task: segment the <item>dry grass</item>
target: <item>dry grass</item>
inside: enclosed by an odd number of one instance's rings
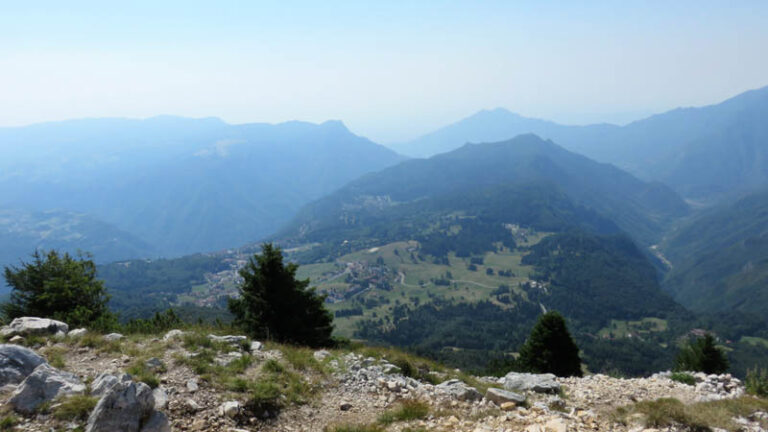
[[[628,417],[634,414],[642,414],[646,427],[661,428],[673,426],[683,426],[693,431],[706,431],[717,428],[733,431],[738,431],[740,427],[732,419],[736,417],[746,417],[757,411],[768,411],[768,400],[746,396],[740,398],[690,404],[686,405],[674,398],[664,398],[652,401],[644,401],[625,407],[618,408],[614,416],[616,421],[626,424]]]
[[[424,419],[428,416],[430,409],[429,405],[424,402],[415,400],[405,400],[400,403],[398,407],[385,412],[378,417],[378,424],[387,425],[399,421],[407,421]]]

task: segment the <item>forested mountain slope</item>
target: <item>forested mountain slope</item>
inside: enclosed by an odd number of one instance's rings
[[[398,210],[403,205],[417,205],[420,200],[454,196],[459,202],[462,195],[472,196],[479,191],[502,186],[526,183],[548,183],[563,193],[575,204],[589,208],[611,221],[643,243],[650,244],[657,240],[665,224],[688,213],[688,207],[674,192],[660,184],[646,183],[610,165],[597,163],[533,135],[524,135],[505,142],[471,145],[424,160],[411,160],[354,181],[329,196],[307,206],[279,237],[298,235],[314,241],[320,240],[324,230],[367,226],[369,219]],[[390,218],[393,225],[399,222],[394,218]],[[539,201],[534,196],[531,203]]]
[[[742,198],[734,203],[726,204],[706,211],[670,234],[662,245],[662,250],[673,266],[666,279],[664,285],[678,301],[696,311],[727,311],[732,310],[757,313],[764,313],[768,308],[768,232],[768,190]]]

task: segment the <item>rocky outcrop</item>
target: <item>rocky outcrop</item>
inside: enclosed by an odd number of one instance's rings
[[[78,378],[73,374],[56,369],[45,363],[37,367],[21,384],[11,397],[9,403],[16,411],[27,414],[33,412],[42,404],[53,400],[58,397],[71,394],[82,393],[87,389]]]
[[[511,391],[524,392],[530,391],[538,393],[558,393],[560,390],[560,385],[555,374],[536,374],[511,372],[499,379],[499,383],[506,389]]]
[[[45,318],[29,317],[21,317],[13,320],[9,325],[5,326],[0,329],[0,335],[9,338],[18,335],[22,336],[37,335],[66,335],[70,327],[66,323],[59,321]]]
[[[131,376],[127,374],[114,375],[106,372],[97,376],[94,380],[91,386],[91,394],[94,396],[102,396],[112,389],[116,384],[131,381]]]
[[[152,391],[146,384],[129,381],[122,381],[115,384],[105,392],[90,415],[87,423],[86,432],[113,432],[117,431],[128,432],[139,432],[143,425],[149,424],[153,414],[155,404]],[[167,430],[154,425],[155,430]],[[158,421],[157,417],[154,421]]]
[[[10,384],[19,384],[40,365],[45,363],[45,359],[31,350],[22,346],[7,344],[0,344],[0,387]]]
[[[244,336],[229,335],[221,336],[211,334],[207,337],[214,342],[225,343],[233,345],[239,345],[247,341],[248,337]]]
[[[707,401],[716,400],[739,397],[745,394],[743,383],[738,378],[734,377],[730,374],[706,374],[702,372],[685,372],[694,378],[696,382],[695,387],[696,391],[701,394],[700,401]],[[669,371],[654,374],[651,378],[664,379],[670,379],[673,373]]]

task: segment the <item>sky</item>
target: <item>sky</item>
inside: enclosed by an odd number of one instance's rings
[[[744,91],[768,85],[768,2],[763,0],[715,1],[710,0],[569,2],[531,1],[244,1],[122,1],[3,1],[0,16],[0,126],[15,126],[47,121],[89,117],[148,117],[165,114],[198,117],[218,117],[230,123],[341,120],[354,132],[383,143],[406,141],[484,109],[503,107],[520,114],[571,124],[602,122],[623,123],[672,108],[716,103]]]

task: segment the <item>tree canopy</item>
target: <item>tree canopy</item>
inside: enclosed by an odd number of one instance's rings
[[[717,347],[715,339],[712,334],[708,333],[702,337],[691,340],[683,347],[677,355],[675,369],[681,371],[690,371],[703,372],[709,374],[718,374],[725,373],[729,368],[729,361],[724,351]]]
[[[540,316],[530,335],[520,350],[518,361],[519,367],[527,371],[535,373],[552,373],[558,376],[582,376],[581,363],[578,348],[572,339],[562,315],[555,311],[550,311]]]
[[[115,322],[116,318],[108,309],[107,304],[109,298],[102,281],[96,279],[96,267],[90,257],[80,255],[74,257],[67,253],[61,254],[55,250],[48,251],[34,251],[31,262],[22,262],[20,267],[4,267],[4,277],[7,283],[12,289],[10,301],[1,306],[5,320],[23,316],[47,317],[63,321],[72,326],[105,327]]]
[[[265,338],[282,342],[293,343],[314,347],[327,346],[332,343],[332,316],[323,305],[325,297],[317,294],[314,289],[309,288],[309,280],[297,280],[295,275],[299,265],[292,263],[284,264],[281,249],[269,243],[264,243],[260,254],[255,254],[240,272],[243,281],[238,290],[241,297],[229,300],[229,308],[235,317],[235,324],[240,325],[255,338]]]

